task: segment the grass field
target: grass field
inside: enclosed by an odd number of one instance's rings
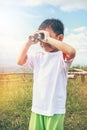
[[[0,83],[0,130],[28,130],[29,123],[31,110],[32,94],[32,85],[33,83],[32,76],[27,76],[25,77],[26,79],[21,75],[13,74],[15,75],[4,75],[0,77],[1,82]],[[87,76],[84,83],[82,83],[80,77],[79,77],[75,80],[71,80],[71,78],[68,82],[67,91],[67,102],[66,106],[67,110],[66,112],[64,125],[65,129],[63,130],[87,130]]]

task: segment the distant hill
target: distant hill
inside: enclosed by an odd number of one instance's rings
[[[19,66],[0,66],[0,73],[4,73],[17,72],[15,73],[20,72],[31,72],[31,70],[27,68]]]

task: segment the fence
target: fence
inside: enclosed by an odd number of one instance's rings
[[[23,72],[16,73],[12,72],[10,73],[0,73],[0,82],[16,82],[17,80],[17,82],[21,81],[25,82],[23,81],[27,81],[28,77],[27,79],[27,76],[30,77],[29,80],[32,81],[32,79],[33,73],[27,73],[29,72],[25,73],[27,72],[21,73]]]
[[[7,75],[15,75],[13,76],[17,75],[18,77],[18,74],[20,78],[20,74],[22,76],[22,80],[25,81],[26,81],[26,77],[29,76],[31,77],[30,81],[31,79],[32,81],[33,73],[26,72],[22,73],[23,72],[17,73],[12,73],[14,72],[11,73],[0,73],[0,82],[7,82],[11,81],[12,82],[19,81],[21,80],[17,77],[14,78],[9,80],[10,79],[3,79],[2,77],[6,76]],[[84,82],[85,80],[86,74],[87,76],[87,71],[82,70],[78,69],[74,69],[77,71],[73,72],[75,71],[71,72],[68,72],[68,78],[71,79],[76,79],[78,75],[79,76],[81,77],[81,81]]]
[[[81,81],[84,82],[85,80],[86,74],[87,76],[87,71],[85,71],[81,69],[73,69],[76,71],[72,72],[68,72],[68,78],[72,79],[76,79],[78,75],[79,76],[81,77]]]

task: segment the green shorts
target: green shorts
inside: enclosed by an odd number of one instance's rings
[[[64,114],[56,114],[52,116],[45,116],[37,114],[36,114],[32,112],[31,115],[29,126],[29,130],[63,130],[64,129],[63,125],[64,127]]]

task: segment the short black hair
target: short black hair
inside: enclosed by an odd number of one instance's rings
[[[60,21],[62,20],[51,18],[53,19],[47,19],[42,22],[38,29],[41,30],[48,28],[51,28],[54,32],[56,35],[63,34],[64,36],[64,24]]]

